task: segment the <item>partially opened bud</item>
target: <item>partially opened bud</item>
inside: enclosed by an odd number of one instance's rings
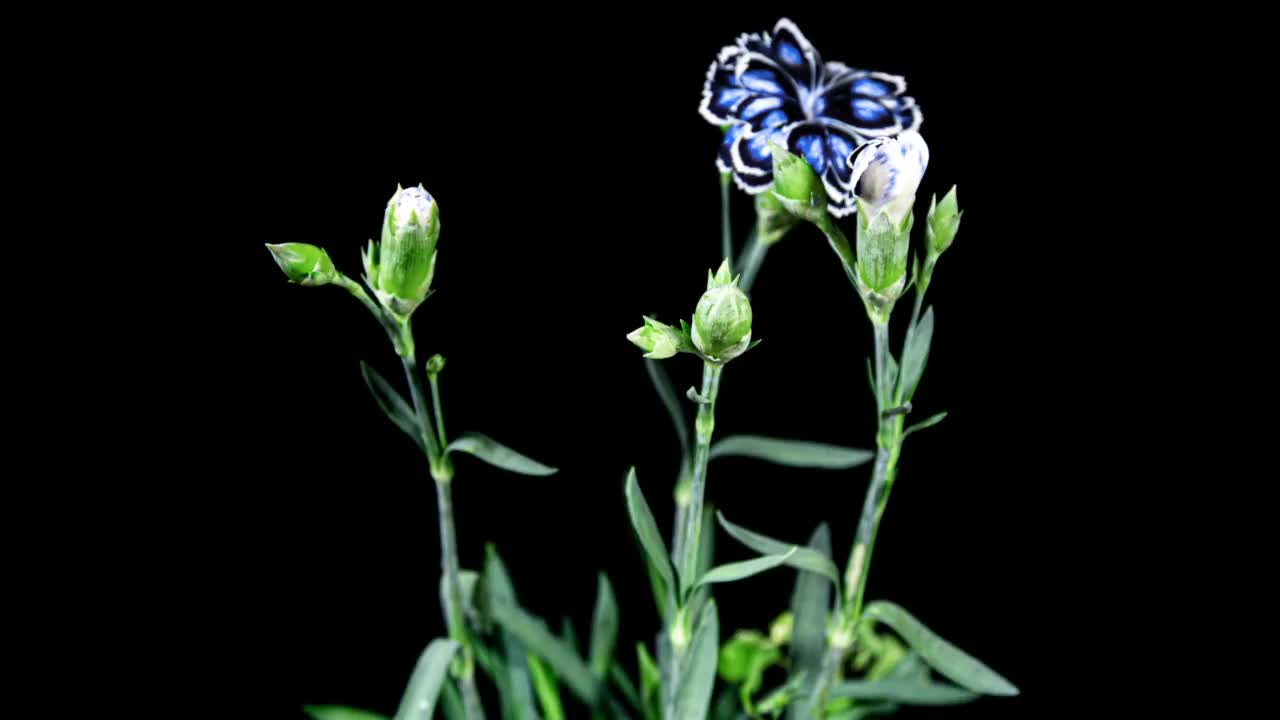
[[[398,314],[409,315],[428,294],[435,267],[436,247],[439,231],[439,206],[428,192],[420,186],[398,190],[389,202],[385,211],[380,245],[371,248],[365,257],[366,275],[384,304]]]
[[[291,282],[306,286],[317,286],[331,283],[337,276],[336,268],[324,249],[313,245],[302,243],[286,243],[282,244],[266,244],[276,262]]]

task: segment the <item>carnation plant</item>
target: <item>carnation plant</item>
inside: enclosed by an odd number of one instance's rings
[[[682,462],[673,484],[676,514],[666,533],[652,513],[634,469],[626,474],[623,496],[653,594],[655,616],[631,621],[652,624],[654,640],[632,650],[617,647],[619,613],[608,577],[600,574],[587,654],[522,607],[500,556],[490,545],[482,569],[459,568],[451,488],[459,453],[516,473],[545,476],[557,471],[480,434],[447,435],[439,388],[445,358],[418,359],[412,321],[415,311],[430,296],[440,234],[440,208],[424,188],[397,189],[385,210],[379,239],[364,250],[362,285],[338,270],[322,248],[297,242],[267,246],[290,281],[305,286],[338,285],[362,303],[384,330],[405,371],[401,388],[365,365],[362,372],[374,401],[421,453],[436,488],[441,555],[440,608],[448,636],[429,641],[409,679],[395,720],[425,720],[438,712],[453,720],[586,717],[679,720],[751,718],[857,718],[891,713],[903,705],[948,705],[1019,692],[1009,681],[947,641],[893,601],[867,599],[871,562],[908,437],[942,421],[946,412],[924,415],[911,404],[926,369],[936,317],[924,300],[941,257],[952,245],[962,220],[955,187],[918,213],[915,201],[930,155],[919,129],[923,116],[901,77],[824,61],[795,25],[783,18],[771,32],[745,34],[719,52],[707,74],[699,113],[723,131],[716,161],[721,174],[722,260],[686,318],[670,324],[651,317],[626,337],[638,348],[681,442]],[[754,435],[715,436],[721,378],[732,362],[751,362],[755,335],[750,289],[773,245],[792,233],[825,237],[862,303],[875,345],[866,367],[877,430],[865,449]],[[776,538],[735,524],[705,503],[713,459],[739,455],[786,466],[822,468],[868,482],[850,553],[838,570],[828,526],[821,521],[809,538]],[[786,566],[795,573],[771,572],[774,580],[795,580],[790,608],[776,608],[771,625],[760,630],[721,628],[714,588]],[[753,198],[756,220],[736,253],[729,213],[734,185]],[[662,364],[669,361],[701,364],[701,384],[678,394]],[[756,553],[750,560],[715,565],[716,529]],[[383,717],[376,713],[340,706],[307,706],[316,720],[351,720]],[[889,325],[896,319],[906,323],[901,346],[892,348]],[[765,676],[786,680],[766,688]],[[910,295],[910,310],[894,311]]]

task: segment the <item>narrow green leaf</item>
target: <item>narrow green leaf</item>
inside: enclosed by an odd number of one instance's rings
[[[361,360],[361,373],[370,393],[379,407],[394,424],[413,440],[422,451],[426,452],[421,430],[416,418],[416,414],[412,408],[381,374]]]
[[[602,572],[598,575],[598,588],[591,633],[590,648],[590,663],[592,671],[600,678],[606,678],[611,665],[617,638],[619,622],[618,608],[612,588],[606,574]]]
[[[626,478],[625,492],[630,519],[634,530],[652,566],[658,572],[665,584],[667,592],[676,592],[677,588],[668,553],[650,509],[638,485],[635,469],[631,467]]]
[[[332,705],[305,705],[302,710],[313,720],[388,720],[386,716],[379,713],[344,706]]]
[[[910,705],[952,705],[970,702],[980,696],[971,691],[947,684],[885,678],[875,681],[846,681],[835,686],[831,693],[831,698],[852,698],[861,700],[884,701]]]
[[[865,704],[860,704],[848,709],[826,715],[826,720],[866,720],[867,718],[891,715],[897,712],[899,708],[897,704],[886,702],[874,702]]]
[[[610,666],[609,679],[621,692],[625,700],[632,705],[635,710],[643,713],[643,706],[639,692],[621,664],[615,660]]]
[[[450,639],[439,638],[431,642],[423,652],[412,675],[394,720],[430,720],[453,657],[459,647],[459,643]]]
[[[748,435],[729,436],[714,444],[710,450],[710,459],[733,456],[754,458],[786,466],[831,469],[847,469],[863,464],[875,456],[873,451],[813,442]]]
[[[646,370],[653,385],[669,415],[681,445],[682,457],[686,458],[690,456],[689,438],[690,434],[682,405],[667,372],[659,361],[651,359],[645,359]]]
[[[926,419],[907,428],[903,436],[904,438],[915,432],[926,429],[938,424],[946,417],[948,413],[944,411],[936,414]]]
[[[710,404],[710,401],[699,393],[695,387],[690,386],[686,392],[686,397],[690,400],[699,405],[706,405]]]
[[[780,555],[795,551],[787,557],[786,563],[795,568],[819,574],[831,580],[838,589],[840,583],[839,572],[834,563],[824,554],[811,548],[802,548],[790,543],[785,543],[754,532],[729,522],[722,514],[718,514],[718,520],[729,535],[748,547],[765,555]]]
[[[544,465],[510,449],[483,435],[476,433],[466,433],[446,446],[446,452],[462,452],[470,454],[487,463],[515,473],[534,476],[548,476],[557,472],[557,468]]]
[[[710,600],[704,607],[685,656],[686,664],[682,664],[682,671],[675,697],[675,720],[705,720],[709,710],[716,673],[719,638],[718,614],[714,600]]]
[[[535,655],[529,653],[527,660],[535,691],[545,720],[564,720],[565,716],[559,690],[558,683],[553,672]]]
[[[787,707],[787,715],[793,720],[809,720],[815,715],[811,711],[811,695],[821,673],[821,667],[826,648],[826,633],[833,586],[822,573],[798,571],[790,604],[793,622],[790,656],[792,677],[797,678],[798,699]],[[831,540],[829,527],[824,523],[818,526],[811,536],[807,548],[825,558],[829,558],[831,553]],[[833,591],[839,592],[837,581]]]
[[[509,631],[502,630],[498,633],[502,651],[492,664],[498,665],[493,673],[496,683],[502,691],[500,697],[504,711],[504,717],[516,720],[537,720],[533,710],[534,696],[531,677],[525,659],[526,649],[517,637]],[[501,605],[518,607],[518,602],[512,581],[494,544],[487,544],[483,585],[490,614],[494,606]]]
[[[730,563],[713,568],[706,573],[697,581],[696,586],[714,583],[731,582],[747,578],[786,563],[800,548],[792,547],[787,553],[778,555],[767,555],[744,561]]]
[[[662,703],[661,690],[661,672],[656,661],[652,657],[643,643],[637,643],[637,653],[640,682],[641,702],[646,720],[659,720],[661,716]]]
[[[869,603],[865,609],[865,616],[883,623],[896,631],[919,656],[939,673],[962,687],[977,693],[1004,696],[1019,695],[1018,689],[1007,680],[971,656],[937,635],[904,609],[893,603],[885,601]]]
[[[497,623],[517,637],[529,651],[541,657],[573,693],[590,707],[596,707],[602,696],[602,683],[569,645],[549,631],[544,622],[517,607],[498,604],[493,609],[494,618]]]
[[[928,307],[913,331],[909,333],[903,349],[902,365],[900,370],[898,392],[903,402],[910,401],[924,372],[930,348],[934,324],[934,318],[932,307]]]

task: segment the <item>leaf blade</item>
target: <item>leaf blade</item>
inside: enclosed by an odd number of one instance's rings
[[[602,572],[598,576],[598,587],[591,632],[589,658],[592,671],[601,679],[607,678],[616,645],[619,623],[619,616],[617,602],[611,585],[606,574]]]
[[[695,587],[707,584],[738,581],[777,567],[786,563],[801,548],[793,547],[784,554],[762,556],[748,560],[730,563],[715,567],[703,574],[695,584]]]
[[[675,720],[705,720],[710,706],[717,667],[719,629],[718,614],[713,598],[704,607],[694,632],[687,654],[689,662],[676,689],[675,704]]]
[[[978,698],[978,694],[960,687],[942,683],[924,682],[903,679],[885,678],[880,680],[870,681],[845,681],[835,686],[830,695],[834,698],[852,698],[861,700],[882,701],[913,705],[952,705],[970,702]]]
[[[925,312],[918,323],[908,335],[904,344],[902,360],[899,376],[898,394],[904,403],[910,401],[924,372],[929,354],[934,325],[933,309],[931,305]]]
[[[635,468],[631,467],[626,477],[625,492],[629,514],[633,528],[652,567],[656,569],[665,585],[668,593],[676,592],[676,585],[669,555],[658,529],[653,515],[638,485]]]
[[[370,393],[378,406],[393,424],[410,437],[425,454],[426,450],[421,429],[413,409],[384,377],[365,362],[361,361],[360,366],[362,376]]]
[[[918,655],[936,671],[961,687],[982,694],[1002,696],[1016,696],[1020,691],[1010,682],[972,656],[940,637],[900,606],[887,601],[877,601],[867,605],[864,616],[884,623],[897,632]]]
[[[460,646],[458,642],[450,639],[438,638],[431,642],[423,652],[414,670],[394,720],[430,720],[454,655]]]
[[[690,454],[688,425],[677,393],[666,371],[659,361],[651,359],[645,359],[646,370],[655,390],[668,413],[680,443],[683,457],[688,458]]]
[[[571,691],[589,707],[597,707],[602,695],[602,684],[587,665],[568,644],[550,632],[543,621],[517,607],[503,604],[496,604],[493,609],[493,617],[497,623],[517,637],[529,652],[534,653],[543,659]]]
[[[728,457],[745,457],[763,460],[783,466],[828,469],[848,469],[865,463],[874,457],[874,452],[867,450],[814,442],[753,435],[737,435],[727,437],[714,444],[710,451],[709,458]]]
[[[346,706],[332,705],[303,705],[303,712],[314,720],[389,720],[386,716],[379,713]]]
[[[831,560],[820,552],[811,548],[782,542],[736,525],[727,520],[722,513],[717,513],[717,519],[729,535],[753,550],[766,555],[780,555],[796,549],[787,559],[787,564],[798,569],[805,570],[824,576],[833,582],[838,590],[840,583],[839,571]]]
[[[445,452],[462,452],[472,455],[485,462],[498,468],[525,475],[536,476],[550,476],[559,470],[533,460],[479,433],[465,433],[446,447]]]

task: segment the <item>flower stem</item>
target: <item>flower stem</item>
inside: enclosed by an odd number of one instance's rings
[[[445,432],[444,422],[441,405],[438,379],[438,375],[434,373],[429,373],[428,378],[431,387],[432,403],[436,425],[436,429],[439,445],[443,448],[447,446],[448,442]]]
[[[847,272],[852,275],[856,262],[856,256],[846,236],[836,223],[834,217],[826,213],[815,223],[827,238],[832,248],[840,258]]]
[[[720,178],[721,217],[722,233],[722,259],[731,259],[733,255],[730,203],[731,193],[731,173],[721,173]]]
[[[738,264],[741,269],[741,277],[738,285],[744,293],[749,293],[767,253],[770,246],[760,241],[762,234],[759,227],[761,219],[758,215],[757,226],[753,230],[748,239]]]
[[[458,681],[468,720],[484,720],[484,713],[475,683],[475,669],[474,653],[466,627],[462,598],[459,562],[451,492],[453,469],[448,456],[442,452],[441,445],[444,441],[443,424],[435,378],[432,377],[433,398],[439,434],[437,439],[427,408],[422,380],[413,350],[411,325],[407,317],[401,324],[401,342],[396,346],[408,348],[408,353],[401,356],[417,419],[427,451],[431,474],[436,486],[442,573],[444,580],[444,614],[449,636],[461,645],[461,661],[455,665],[454,674]]]
[[[705,361],[701,393],[706,402],[700,405],[695,425],[695,436],[696,440],[690,500],[685,515],[685,527],[683,545],[683,580],[687,585],[694,581],[698,563],[698,550],[700,541],[710,444],[714,428],[714,409],[719,387],[722,365]]]
[[[875,348],[874,368],[877,392],[877,449],[871,481],[868,487],[845,577],[846,609],[844,616],[836,619],[836,628],[828,639],[828,646],[815,692],[815,713],[825,707],[830,691],[848,654],[852,651],[857,628],[860,622],[868,574],[876,537],[896,475],[896,466],[900,455],[904,418],[902,414],[885,415],[897,399],[894,395],[894,378],[889,377],[889,329],[887,318],[884,322],[873,321]]]

